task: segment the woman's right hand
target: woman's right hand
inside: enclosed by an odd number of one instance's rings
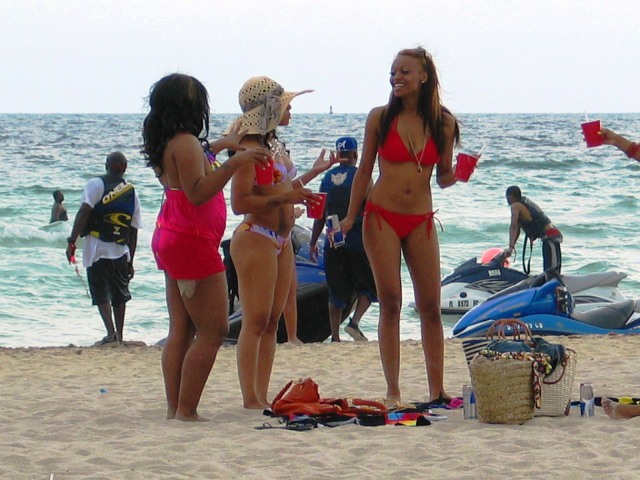
[[[601,129],[598,133],[602,136],[604,145],[605,144],[611,145],[615,145],[618,140],[620,136],[615,132],[609,129],[605,128],[601,128]]]
[[[286,203],[296,204],[315,205],[319,204],[322,200],[322,198],[311,190],[307,188],[297,188],[299,189],[294,189],[286,193]]]
[[[342,231],[344,237],[346,237],[347,233],[350,231],[353,226],[354,222],[355,221],[347,216],[341,221],[340,222],[341,231]]]
[[[237,152],[232,158],[234,158],[243,165],[248,163],[252,163],[264,167],[268,166],[269,160],[272,156],[272,153],[266,148],[259,147],[257,148],[252,148]]]
[[[229,132],[218,141],[224,146],[222,147],[232,150],[236,152],[240,151],[245,150],[245,147],[241,146],[240,143],[243,138],[246,134],[249,128],[242,128],[241,121],[231,126]]]

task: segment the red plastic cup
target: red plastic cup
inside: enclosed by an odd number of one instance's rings
[[[318,219],[323,217],[327,193],[319,192],[314,194],[321,197],[321,200],[318,205],[309,203],[307,205],[307,218]]]
[[[600,146],[604,144],[603,136],[598,133],[602,128],[600,119],[588,122],[582,123],[581,125],[586,143],[588,148]]]
[[[254,164],[257,185],[269,185],[273,184],[274,163],[272,159],[268,159],[268,165],[264,166],[265,165]]]
[[[459,153],[457,156],[456,168],[455,169],[454,178],[459,181],[468,182],[471,175],[474,171],[476,167],[479,157],[469,154],[463,153]]]

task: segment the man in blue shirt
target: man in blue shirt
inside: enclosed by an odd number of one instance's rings
[[[329,311],[332,336],[332,341],[340,341],[339,329],[344,308],[351,304],[351,299],[357,294],[358,298],[354,313],[344,331],[356,341],[367,341],[366,337],[359,328],[360,319],[369,307],[372,301],[377,301],[375,284],[369,262],[362,241],[362,217],[363,205],[356,221],[346,237],[344,245],[333,245],[332,232],[328,232],[324,244],[324,264],[329,290]],[[358,155],[356,138],[350,137],[341,137],[336,142],[336,148],[340,163],[328,171],[321,182],[320,191],[327,193],[324,218],[315,219],[310,244],[311,257],[316,259],[317,251],[316,244],[328,216],[337,215],[340,220],[345,219],[348,209],[353,179],[357,170],[356,166]]]

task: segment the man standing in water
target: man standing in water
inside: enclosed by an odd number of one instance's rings
[[[83,265],[87,270],[87,276],[93,305],[97,306],[108,334],[96,345],[102,345],[115,342],[122,343],[126,304],[131,298],[128,286],[134,274],[133,261],[137,243],[137,231],[142,225],[139,200],[133,186],[123,178],[127,165],[127,159],[122,152],[111,152],[106,159],[106,175],[90,179],[83,192],[81,206],[76,215],[71,234],[68,238],[66,254],[69,261],[74,263],[75,243],[78,236],[84,237],[83,252]]]
[[[560,245],[563,240],[562,234],[551,222],[538,205],[522,195],[520,188],[516,186],[509,186],[506,191],[506,198],[511,210],[511,221],[509,229],[509,246],[504,252],[508,258],[515,249],[515,244],[520,234],[520,229],[524,230],[527,238],[532,242],[537,239],[541,239],[542,244],[543,264],[544,272],[554,268],[559,275],[561,270],[561,250]],[[530,266],[525,268],[525,273],[529,273]]]
[[[58,221],[68,221],[67,209],[63,204],[64,200],[64,196],[62,190],[55,190],[53,193],[54,202],[51,211],[50,224]]]

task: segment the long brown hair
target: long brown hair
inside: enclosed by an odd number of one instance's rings
[[[441,104],[439,82],[435,65],[431,56],[423,47],[404,49],[398,52],[396,58],[400,56],[408,56],[418,59],[428,76],[427,81],[421,85],[418,103],[418,113],[422,118],[425,131],[429,131],[435,142],[439,155],[443,154],[445,142],[443,113],[450,114],[455,123],[454,138],[455,145],[459,142],[459,128],[457,120],[449,110]],[[401,111],[401,100],[394,96],[392,91],[387,106],[382,115],[378,139],[379,146],[383,145],[392,123]]]
[[[188,132],[202,140],[206,140],[209,130],[209,102],[207,90],[201,82],[195,78],[184,74],[175,73],[163,77],[151,87],[149,98],[150,110],[143,123],[142,137],[144,142],[141,152],[147,161],[147,166],[152,167],[158,176],[163,172],[162,160],[165,149],[170,139],[179,132]]]

